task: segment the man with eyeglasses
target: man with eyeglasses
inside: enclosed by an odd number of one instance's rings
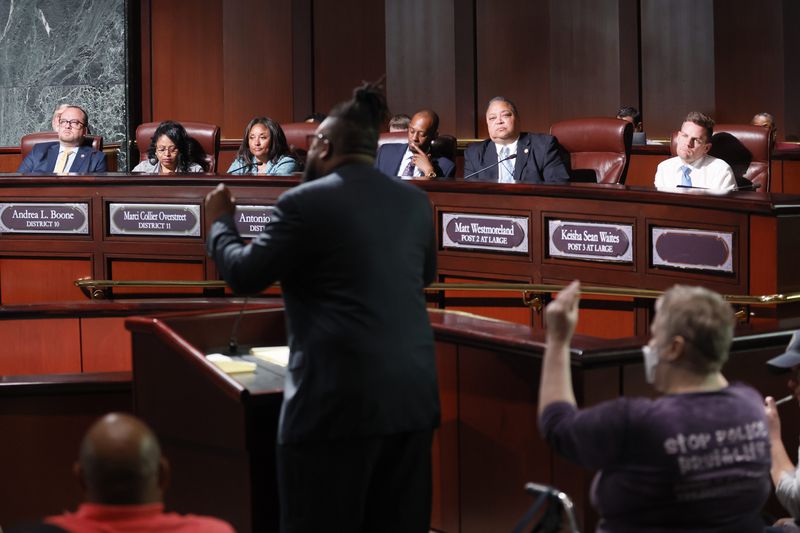
[[[736,183],[731,167],[724,161],[709,155],[714,124],[713,119],[702,113],[694,111],[688,114],[677,135],[677,156],[662,162],[658,165],[655,177],[655,187],[660,190],[705,189],[716,191],[736,190]]]
[[[240,238],[234,220],[235,201],[223,184],[206,196],[207,246],[223,278],[238,293],[257,293],[279,279],[285,303],[290,353],[277,438],[277,480],[281,512],[281,532],[294,533],[329,531],[399,533],[429,533],[431,507],[431,451],[433,428],[439,424],[439,404],[433,336],[422,290],[436,275],[436,243],[430,202],[424,191],[373,169],[379,129],[388,110],[381,86],[367,84],[357,89],[352,99],[336,106],[318,128],[309,148],[303,183],[283,193],[264,232],[247,244]]]
[[[83,145],[84,138],[89,129],[88,114],[81,108],[77,106],[69,106],[61,112],[58,127],[59,142],[40,143],[35,145],[19,166],[17,173],[49,173],[64,174],[68,173],[85,174],[106,172],[107,168],[104,154],[89,145]]]

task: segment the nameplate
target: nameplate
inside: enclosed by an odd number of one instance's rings
[[[89,203],[0,203],[0,233],[68,234],[89,235]]]
[[[691,229],[654,227],[651,230],[652,262],[653,266],[663,266],[676,268],[733,273],[733,233]]]
[[[234,215],[235,223],[240,235],[247,238],[253,238],[265,230],[267,224],[271,222],[274,206],[258,205],[241,205],[236,207]]]
[[[605,224],[563,220],[548,220],[548,250],[551,257],[607,262],[633,263],[633,226],[629,224]]]
[[[197,237],[201,236],[200,219],[200,206],[192,204],[145,204],[109,203],[110,234],[115,235],[142,236]]]
[[[468,214],[460,213],[443,213],[441,227],[441,242],[443,248],[458,249],[469,249],[490,250],[496,252],[527,253],[529,248],[528,237],[529,218],[523,217]]]

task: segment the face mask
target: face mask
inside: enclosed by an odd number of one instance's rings
[[[659,354],[657,348],[652,348],[648,345],[644,345],[642,349],[644,361],[644,365],[645,377],[648,384],[653,384],[655,380],[655,373],[659,360]]]

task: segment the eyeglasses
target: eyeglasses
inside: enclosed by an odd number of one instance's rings
[[[688,145],[692,145],[701,146],[707,143],[709,141],[695,137],[691,137],[687,134],[681,131],[678,134],[678,139],[683,142],[687,143]]]
[[[84,127],[83,126],[85,125],[82,122],[74,119],[72,120],[62,119],[60,120],[59,121],[59,125],[63,127],[67,127],[68,126],[72,128]]]
[[[156,147],[156,153],[163,155],[164,154],[174,154],[178,152],[178,148],[175,146],[158,146],[160,147]]]

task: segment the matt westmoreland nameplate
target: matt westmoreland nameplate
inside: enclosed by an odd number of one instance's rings
[[[200,215],[200,204],[144,204],[122,203],[109,203],[109,230],[111,235],[142,236],[197,237],[201,236]]]
[[[0,233],[68,234],[87,235],[89,231],[89,203],[81,203],[51,202],[39,203],[12,202],[14,203],[0,203]]]
[[[528,241],[528,232],[529,222],[528,217],[503,216],[466,213],[442,213],[441,234],[441,241],[443,248],[482,250],[513,253],[527,253],[529,248]]]

